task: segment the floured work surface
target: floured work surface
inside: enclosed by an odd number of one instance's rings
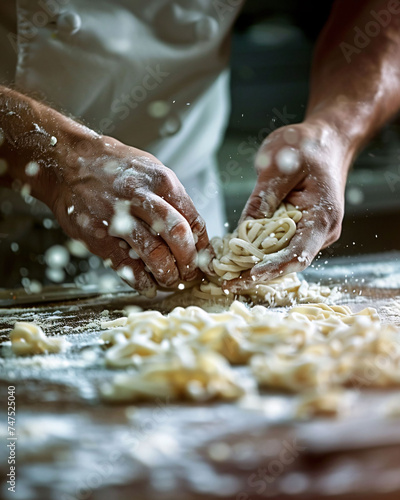
[[[43,307],[0,310],[2,342],[7,341],[10,330],[16,321],[36,322],[47,334],[62,333],[72,345],[65,354],[18,358],[6,358],[1,366],[2,401],[6,401],[8,385],[16,386],[18,453],[17,461],[19,498],[36,499],[56,498],[171,499],[229,498],[241,500],[264,497],[313,499],[318,498],[353,498],[355,494],[364,499],[400,498],[400,390],[370,390],[367,375],[365,383],[347,390],[350,401],[344,414],[338,417],[301,420],[294,416],[297,405],[296,396],[261,390],[261,395],[230,403],[189,404],[156,398],[153,403],[111,406],[102,403],[98,396],[98,386],[116,373],[116,369],[106,369],[103,362],[105,346],[99,343],[101,322],[120,317],[124,307],[138,300],[133,294],[66,302]],[[348,304],[354,312],[369,306],[377,308],[382,319],[400,326],[400,311],[391,301],[400,299],[400,290],[394,285],[400,274],[400,267],[395,256],[385,262],[379,257],[379,263],[348,262],[327,267],[325,272],[310,270],[310,276],[334,276],[337,283],[344,283],[343,290],[346,294],[340,303]],[[6,451],[3,445],[1,449],[2,472],[7,472]],[[1,441],[5,443],[4,413],[0,423]],[[247,367],[237,367],[244,380],[249,376]],[[4,484],[1,496],[14,499]],[[3,355],[7,356],[7,346],[2,346]]]

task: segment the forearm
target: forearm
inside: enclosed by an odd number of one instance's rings
[[[317,42],[312,70],[310,96],[306,116],[307,121],[327,123],[334,134],[338,135],[348,149],[349,156],[353,157],[373,134],[400,109],[400,3],[395,0],[380,0],[345,2],[345,0],[336,0],[330,17]],[[372,12],[381,13],[385,10],[387,26],[381,26]],[[368,36],[379,25],[376,37]],[[360,30],[365,36],[360,35]],[[360,36],[355,40],[356,35]]]
[[[29,185],[31,194],[48,204],[52,204],[52,193],[56,193],[56,187],[62,180],[62,168],[60,168],[60,158],[83,139],[91,137],[91,131],[44,104],[16,91],[0,86],[0,157],[3,167],[3,173],[0,177],[0,185],[17,188],[24,185]]]
[[[124,280],[137,290],[150,296],[156,294],[156,282],[163,287],[176,288],[180,282],[202,278],[201,270],[209,272],[213,256],[204,222],[175,174],[149,153],[123,144],[116,139],[98,134],[43,104],[11,90],[0,87],[0,127],[4,132],[4,141],[0,148],[0,156],[9,166],[4,178],[8,185],[17,182],[31,186],[32,194],[49,205],[61,227],[69,237],[83,242],[91,252],[110,262]],[[40,168],[33,176],[29,170],[29,162],[35,162]]]

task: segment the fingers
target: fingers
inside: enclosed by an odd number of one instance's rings
[[[191,227],[196,240],[197,235],[197,241],[196,245],[197,253],[197,264],[201,271],[205,272],[204,273],[213,275],[215,274],[212,262],[215,256],[214,250],[209,240],[206,228],[205,221],[199,215],[192,220],[188,219],[190,226]]]
[[[129,252],[131,256],[139,258],[145,263],[146,267],[151,273],[159,285],[165,288],[172,288],[177,287],[181,280],[179,271],[174,257],[169,248],[160,236],[153,235],[148,227],[147,229],[143,223],[138,225],[133,235],[124,237],[131,248]]]
[[[244,209],[239,222],[240,223],[247,219],[259,219],[267,217],[271,217],[279,205],[296,186],[301,181],[301,172],[294,175],[288,175],[281,172],[273,164],[267,168],[263,170],[258,169],[259,175],[256,185]]]
[[[120,175],[114,182],[114,186],[121,194],[121,199],[130,200],[130,213],[145,222],[155,234],[160,236],[168,246],[175,259],[182,281],[189,281],[195,279],[199,276],[198,264],[204,271],[208,272],[213,256],[204,221],[199,215],[190,198],[175,174],[169,169],[153,158],[147,155],[130,161],[134,164],[135,176],[129,168],[124,175]]]
[[[297,234],[293,238],[291,242],[287,248],[282,250],[282,256],[275,255],[270,259],[266,258],[264,262],[256,265],[250,272],[250,276],[255,278],[255,282],[263,281],[267,281],[282,275],[292,272],[299,272],[309,266],[322,247],[324,243],[326,235],[321,231],[316,231],[311,228],[300,227]]]
[[[266,255],[264,260],[254,266],[251,270],[246,272],[240,277],[234,280],[225,281],[222,286],[234,293],[251,288],[258,284],[266,283],[280,276],[293,272],[298,272],[309,266],[314,258],[325,244],[327,236],[323,227],[312,217],[313,211],[309,211],[308,216],[303,216],[303,218],[298,224],[296,233],[287,247],[271,255]]]
[[[204,219],[200,216],[193,202],[183,186],[175,174],[167,168],[166,173],[162,184],[159,189],[159,195],[185,218],[191,228],[197,253],[197,263],[200,269],[206,273],[214,273],[212,265],[212,260],[215,256],[214,251],[210,243]]]
[[[281,202],[290,191],[284,189],[284,184],[279,182],[281,180],[272,178],[266,180],[258,181],[254,189],[247,202],[240,219],[239,224],[245,220],[250,219],[261,219],[267,217],[271,217]]]
[[[145,269],[152,274],[159,285],[167,288],[177,286],[181,280],[179,271],[174,257],[165,241],[159,236],[153,234],[146,223],[122,211],[113,222],[110,227],[109,234],[123,239],[125,244],[125,254],[135,261],[139,260],[144,261]]]
[[[176,266],[179,271],[179,275],[182,281],[190,281],[197,278],[199,274],[197,267],[197,252],[194,235],[188,221],[174,208],[160,197],[150,193],[140,205],[135,205],[132,209],[137,217],[139,217],[147,223],[156,234],[160,236],[159,243],[163,240],[169,248],[176,261]],[[157,265],[160,265],[160,261],[157,256]],[[151,257],[149,262],[153,260]]]
[[[305,163],[304,153],[300,147],[302,135],[299,127],[291,126],[278,129],[268,136],[261,146],[255,158],[255,168],[258,175],[257,184],[248,201],[241,216],[240,222],[250,218],[258,219],[272,216],[279,205],[287,196],[304,178],[307,169]]]
[[[130,257],[125,245],[121,245],[122,241],[112,237],[110,244],[105,243],[103,247],[104,251],[101,253],[97,252],[104,260],[108,260],[111,262],[111,266],[126,283],[140,293],[150,298],[155,297],[157,292],[156,285],[152,278],[146,270],[143,261],[139,259],[134,259]]]
[[[302,218],[297,224],[296,233],[287,247],[271,255],[266,255],[264,260],[245,273],[238,279],[224,282],[223,286],[234,293],[242,289],[252,288],[258,283],[265,283],[273,279],[291,272],[298,272],[309,266],[319,251],[337,240],[340,236],[344,210],[344,204],[343,195],[339,187],[330,178],[307,176],[304,181],[300,180],[296,186],[298,188],[284,195],[284,199],[294,205],[299,207],[302,212]],[[283,190],[278,190],[281,196],[292,183],[288,182]]]
[[[180,212],[187,221],[192,231],[197,252],[197,265],[202,271],[208,274],[214,274],[212,263],[212,259],[216,256],[210,243],[204,219],[198,214],[193,202],[186,192],[182,185],[179,190],[177,199],[168,199],[169,202],[174,208]]]

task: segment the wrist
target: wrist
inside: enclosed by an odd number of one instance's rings
[[[48,189],[52,182],[53,174],[53,162],[51,150],[53,149],[55,140],[43,125],[43,110],[45,106],[26,96],[9,89],[0,88],[0,127],[2,138],[0,146],[0,156],[6,169],[1,178],[1,185],[18,190],[22,188],[37,198],[46,203],[50,190]]]
[[[79,164],[76,160],[87,149],[87,145],[95,146],[96,139],[101,138],[89,129],[49,107],[26,96],[9,89],[0,88],[0,129],[3,139],[0,144],[0,157],[3,161],[2,166],[6,165],[6,170],[0,178],[1,185],[19,190],[23,187],[27,188],[31,195],[45,203],[51,208],[59,195],[60,188],[66,177],[73,179],[78,172]]]
[[[330,103],[325,106],[316,106],[312,109],[307,111],[305,122],[312,125],[320,127],[326,136],[341,149],[344,155],[348,160],[350,164],[358,152],[362,149],[369,137],[369,123],[371,119],[371,112],[370,107],[366,104],[360,104],[348,102],[344,96],[339,96],[334,103]]]

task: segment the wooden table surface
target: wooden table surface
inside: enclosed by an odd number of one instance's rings
[[[99,400],[97,390],[100,383],[113,376],[115,370],[105,369],[98,354],[103,347],[97,343],[100,319],[119,317],[123,308],[138,299],[134,294],[119,294],[28,307],[0,309],[0,325],[2,361],[0,365],[0,388],[3,402],[0,420],[0,453],[2,480],[8,470],[7,458],[5,417],[7,386],[16,386],[17,416],[17,495],[7,491],[7,483],[2,483],[0,498],[39,499],[191,500],[220,498],[242,500],[266,498],[310,500],[319,499],[399,500],[400,496],[400,417],[389,417],[385,414],[388,402],[394,398],[400,399],[400,389],[374,390],[367,386],[352,389],[353,403],[347,414],[339,418],[322,418],[305,421],[293,419],[294,396],[281,393],[262,392],[261,396],[238,403],[184,404],[166,400],[157,400],[148,404],[109,406]],[[17,362],[9,355],[8,334],[15,320],[39,322],[47,333],[62,333],[75,340],[67,358],[57,357],[51,366],[43,364],[39,355]],[[398,288],[378,288],[361,282],[354,273],[344,287],[348,293],[344,301],[355,311],[368,306],[376,307],[385,320],[399,325],[400,317],[384,308],[400,295]],[[245,378],[247,369],[239,368]],[[336,273],[339,283],[344,278]]]

